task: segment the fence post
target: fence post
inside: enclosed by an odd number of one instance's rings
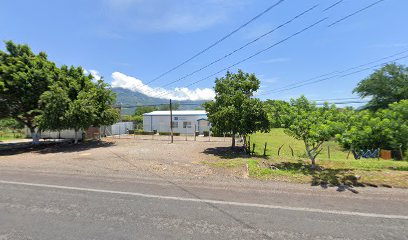
[[[293,148],[289,145],[289,149],[290,147],[292,157],[294,157],[294,152]]]
[[[194,141],[196,141],[196,137],[197,127],[195,123],[194,127],[195,125],[194,130]]]
[[[399,147],[400,154],[401,158],[401,160],[405,160],[404,159],[402,148],[402,144],[400,144]],[[378,153],[378,155],[379,155],[379,154]]]
[[[250,144],[251,144],[250,136],[248,136],[247,149],[246,150],[249,156],[251,153],[251,148]]]
[[[328,146],[328,158],[330,159],[331,158],[330,151],[330,146],[328,144],[327,148]]]
[[[254,143],[253,142],[252,155],[255,155],[255,150],[256,144]]]
[[[209,130],[209,143],[211,140],[211,130]]]
[[[264,149],[263,156],[267,156],[266,155],[267,141],[266,143],[265,141]]]
[[[281,148],[285,145],[283,143],[278,149],[278,156],[280,156],[280,152]]]

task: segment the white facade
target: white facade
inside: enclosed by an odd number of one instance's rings
[[[75,131],[72,129],[66,129],[68,130],[54,131],[42,131],[39,136],[39,138],[58,139],[74,139],[75,137]],[[30,138],[31,138],[31,133],[29,129],[27,128],[25,128],[26,136]],[[80,130],[78,132],[78,139],[82,139],[82,134],[83,136],[84,131]]]
[[[199,134],[203,134],[203,131],[207,131],[210,129],[210,125],[207,119],[207,113],[203,110],[194,110],[190,111],[172,111],[173,119],[173,132],[183,134],[194,135],[195,131],[199,131]],[[160,132],[170,132],[170,111],[152,111],[154,112],[147,113],[143,115],[143,128],[145,132],[151,132],[155,131]]]

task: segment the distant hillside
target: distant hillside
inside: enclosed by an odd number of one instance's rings
[[[122,115],[130,115],[134,113],[135,109],[134,105],[149,105],[168,104],[170,100],[150,97],[141,93],[122,88],[112,88],[112,91],[117,94],[117,98],[116,102],[122,106]],[[205,101],[181,101],[177,103],[181,103],[179,109],[182,110],[193,110],[197,108],[201,108],[201,106]]]

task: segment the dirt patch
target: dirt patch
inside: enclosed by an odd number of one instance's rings
[[[220,159],[218,156],[208,153],[208,149],[225,148],[229,146],[230,142],[226,141],[222,138],[197,138],[195,142],[192,138],[185,142],[185,137],[180,137],[175,139],[174,143],[170,144],[168,136],[155,136],[155,139],[137,138],[107,138],[100,142],[87,142],[76,145],[66,143],[20,149],[15,149],[8,151],[3,151],[0,157],[0,167],[4,169],[27,169],[44,172],[79,173],[99,175],[127,175],[144,174],[164,176],[187,176],[192,178],[205,177],[224,173],[214,171],[212,167],[202,162],[213,162]],[[232,175],[228,171],[227,175]]]

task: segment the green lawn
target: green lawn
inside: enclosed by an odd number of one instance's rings
[[[24,135],[22,130],[17,130],[13,132],[14,131],[8,130],[4,130],[0,131],[0,141],[8,140],[19,139],[24,138]]]
[[[250,177],[265,180],[273,180],[291,182],[334,185],[345,184],[352,186],[380,186],[408,188],[408,161],[400,161],[376,159],[367,159],[355,160],[351,153],[347,160],[348,151],[343,151],[339,145],[335,142],[330,142],[324,145],[324,149],[317,159],[318,170],[312,170],[310,167],[310,160],[306,158],[303,142],[297,140],[285,134],[283,129],[274,129],[269,133],[259,133],[251,135],[251,145],[255,143],[255,150],[256,156],[244,159],[245,156],[228,153],[230,157],[226,159],[221,156],[220,159],[213,162],[207,163],[214,168],[220,168],[229,169],[233,168],[240,169],[245,169],[243,165],[248,164],[248,173]],[[265,142],[267,142],[267,156],[263,157],[263,150]],[[278,148],[284,143],[279,156],[278,155]],[[328,155],[327,146],[330,146],[330,160]],[[293,157],[290,147],[293,149]]]
[[[280,153],[280,157],[292,157],[292,153],[291,148],[293,149],[293,154],[295,158],[306,157],[306,153],[304,143],[289,136],[284,133],[283,129],[273,129],[268,133],[258,133],[250,135],[251,145],[251,149],[255,142],[255,153],[258,155],[263,155],[265,143],[267,143],[267,148],[266,154],[271,157],[278,157],[278,149],[282,146]],[[328,158],[328,148],[330,148],[330,159],[346,159],[348,152],[342,151],[341,147],[337,143],[333,142],[328,142],[323,145],[323,150],[317,158],[324,159]],[[350,155],[350,159],[354,156]]]

